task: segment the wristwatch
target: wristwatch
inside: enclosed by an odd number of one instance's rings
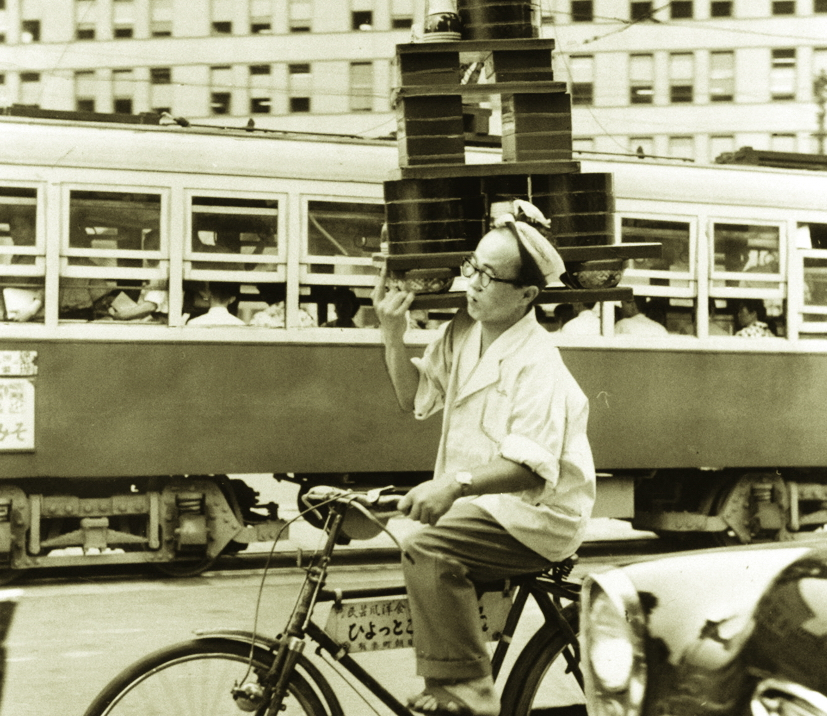
[[[470,493],[473,482],[473,476],[470,472],[464,471],[460,471],[455,474],[455,481],[461,486],[461,496],[466,496]]]

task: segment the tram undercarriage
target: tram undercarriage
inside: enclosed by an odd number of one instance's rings
[[[716,545],[746,544],[762,542],[796,540],[822,528],[827,522],[827,470],[822,468],[774,470],[761,469],[693,470],[659,470],[640,480],[635,491],[635,516],[632,525],[637,529],[653,531],[664,537],[697,536]]]
[[[257,494],[244,481],[218,476],[174,476],[159,478],[118,478],[88,481],[36,479],[5,483],[0,489],[0,580],[7,581],[21,570],[54,566],[73,566],[91,564],[149,564],[172,577],[198,574],[208,568],[221,553],[240,551],[249,543],[272,541],[285,525],[274,504],[257,505]]]

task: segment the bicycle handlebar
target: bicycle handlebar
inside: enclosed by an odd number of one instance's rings
[[[320,485],[309,489],[302,499],[309,508],[315,508],[331,502],[357,503],[374,513],[389,513],[398,512],[398,504],[404,492],[392,486],[377,489],[366,492],[359,492],[334,486]]]

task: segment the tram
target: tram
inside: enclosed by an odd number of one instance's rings
[[[239,476],[266,473],[302,484],[411,485],[429,477],[438,441],[438,421],[417,422],[396,408],[370,303],[384,214],[382,182],[398,163],[394,141],[147,122],[1,116],[0,162],[0,563],[7,573],[48,566],[94,563],[149,563],[173,574],[198,573],[220,554],[271,538],[283,524],[274,506],[258,506],[255,492]],[[827,523],[827,409],[827,174],[814,171],[582,155],[581,170],[613,174],[616,242],[660,242],[662,257],[630,261],[623,278],[669,332],[659,337],[613,334],[618,306],[601,304],[601,335],[558,335],[564,358],[591,401],[590,436],[599,472],[597,515],[622,518],[665,535],[702,535],[718,543],[792,539]],[[760,339],[739,337],[735,308],[741,299],[758,299],[767,309],[775,336]],[[407,337],[421,350],[451,310],[416,311]],[[490,162],[489,149],[468,149],[467,162]],[[192,320],[214,309],[221,321]],[[231,296],[220,306],[207,305],[222,293]],[[550,305],[542,311],[554,330]]]

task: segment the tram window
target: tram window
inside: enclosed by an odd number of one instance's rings
[[[192,271],[243,271],[276,272],[283,261],[280,255],[278,224],[279,214],[278,201],[274,199],[194,196],[192,200],[192,226],[190,250],[187,258],[192,259]]]
[[[803,304],[806,306],[812,306],[827,307],[827,258],[813,257],[805,256],[803,260],[804,288]]]
[[[381,227],[385,219],[384,206],[380,204],[311,200],[308,204],[307,224],[308,246],[307,252],[313,262],[310,269],[311,273],[375,276],[375,270],[371,263],[372,255],[380,250]],[[339,283],[348,283],[344,280]]]
[[[42,317],[44,274],[43,251],[37,248],[36,231],[36,189],[0,187],[0,321],[26,321],[35,320]]]
[[[626,283],[649,285],[661,285],[685,288],[690,286],[689,281],[693,276],[690,225],[686,222],[623,217],[621,221],[621,243],[638,243],[657,242],[662,245],[661,256],[657,258],[636,259],[629,266],[629,277]]]
[[[160,231],[161,199],[160,194],[95,190],[71,190],[70,198],[68,246],[65,250],[68,265],[61,269],[58,315],[61,319],[84,320],[107,319],[126,320],[165,321],[168,283],[166,252],[162,245]],[[148,295],[153,299],[149,302],[145,301]]]
[[[739,274],[748,273],[757,275],[748,282],[740,281],[726,281],[726,286],[751,287],[760,287],[762,281],[780,281],[780,229],[776,226],[769,226],[741,224],[715,223],[713,231],[714,259],[714,273],[719,274],[735,273]]]

